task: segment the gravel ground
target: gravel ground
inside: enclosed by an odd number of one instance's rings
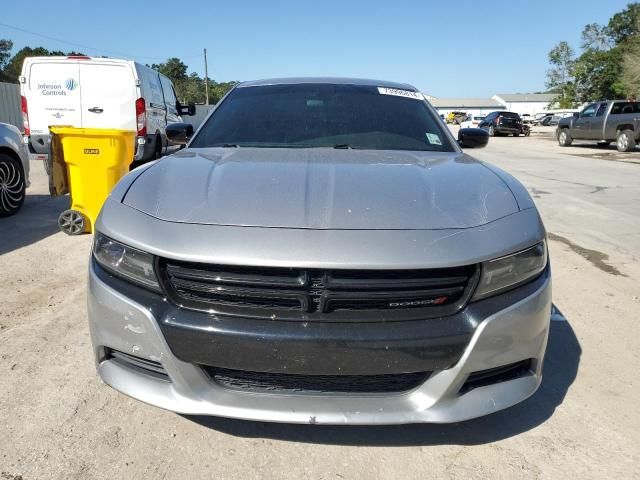
[[[23,210],[15,217],[0,220],[0,479],[189,478],[309,478],[320,479],[363,478],[581,478],[640,478],[640,399],[637,375],[640,347],[639,329],[640,167],[634,163],[640,153],[624,157],[611,152],[613,162],[597,157],[604,152],[590,147],[558,148],[546,132],[538,129],[531,138],[494,138],[487,149],[471,152],[510,171],[524,182],[538,204],[549,231],[554,277],[554,301],[561,314],[554,316],[542,387],[533,397],[519,405],[487,417],[454,425],[417,425],[382,427],[340,427],[257,423],[216,418],[187,418],[137,402],[103,385],[95,374],[86,319],[85,280],[91,236],[67,237],[57,231],[56,217],[67,205],[66,198],[50,199],[42,166],[33,162],[32,187]]]

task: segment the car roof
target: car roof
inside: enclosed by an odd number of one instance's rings
[[[419,91],[410,84],[371,79],[334,77],[292,77],[288,78],[277,78],[248,81],[238,84],[237,88],[258,86],[296,84],[338,84],[351,85],[374,86],[402,89],[415,91]]]

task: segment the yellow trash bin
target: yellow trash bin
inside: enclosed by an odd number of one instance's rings
[[[114,186],[128,172],[134,156],[135,132],[122,130],[64,127],[50,127],[51,141],[49,160],[50,174],[50,194],[55,195],[70,194],[71,200],[70,208],[59,215],[58,224],[61,230],[70,235],[76,235],[85,232],[92,232],[95,222],[104,202]]]

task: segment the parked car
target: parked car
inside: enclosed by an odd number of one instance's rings
[[[466,119],[468,115],[466,112],[458,111],[453,111],[448,114],[447,119],[447,123],[454,124],[459,124]]]
[[[364,80],[319,78],[267,80],[237,84],[215,108],[193,138],[191,125],[170,124],[166,135],[188,148],[130,172],[112,191],[98,219],[89,271],[88,300],[89,323],[98,373],[106,383],[138,400],[185,414],[201,414],[280,422],[356,424],[455,422],[495,412],[528,398],[540,385],[551,311],[551,285],[544,226],[527,190],[514,177],[492,165],[464,154],[460,147],[485,146],[490,138],[483,129],[461,129],[459,144],[420,92],[410,85]]]
[[[485,115],[468,115],[465,121],[461,122],[460,125],[461,128],[477,128],[481,121],[485,119]]]
[[[619,152],[629,152],[633,151],[640,136],[640,102],[621,100],[614,101],[603,101],[588,104],[580,113],[561,119],[556,130],[557,139],[561,146],[570,146],[574,139],[583,140],[595,140],[601,146],[607,146],[614,140]]]
[[[496,111],[489,114],[479,123],[478,127],[486,130],[490,136],[501,135],[507,135],[520,136],[522,129],[522,121],[520,117],[517,113],[505,111]]]
[[[83,56],[63,57],[29,57],[25,59],[20,80],[24,133],[27,138],[29,151],[34,158],[46,160],[49,148],[49,126],[60,125],[87,128],[103,128],[132,130],[137,131],[135,161],[143,161],[161,157],[167,150],[168,144],[165,132],[167,124],[182,122],[182,115],[193,114],[195,107],[182,107],[177,99],[172,83],[167,77],[144,65],[131,61],[107,58],[95,58]]]
[[[3,217],[15,214],[20,208],[24,202],[26,189],[29,185],[29,166],[28,155],[19,129],[12,125],[0,123],[0,217]]]
[[[557,125],[562,117],[558,115],[552,114],[548,114],[538,120],[538,124],[542,126],[552,126]]]

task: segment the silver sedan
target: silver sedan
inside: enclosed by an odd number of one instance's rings
[[[189,125],[177,123],[166,130],[173,142],[188,144],[180,152],[134,170],[118,184],[106,202],[98,220],[89,271],[88,299],[90,328],[98,373],[106,383],[134,398],[176,412],[281,422],[332,424],[378,424],[461,421],[507,408],[529,397],[540,385],[551,311],[551,281],[544,227],[534,204],[524,187],[508,173],[463,153],[462,148],[482,147],[489,138],[481,129],[462,129],[457,143],[429,103],[410,85],[368,80],[315,78],[271,80],[239,84],[222,99],[195,135]]]

